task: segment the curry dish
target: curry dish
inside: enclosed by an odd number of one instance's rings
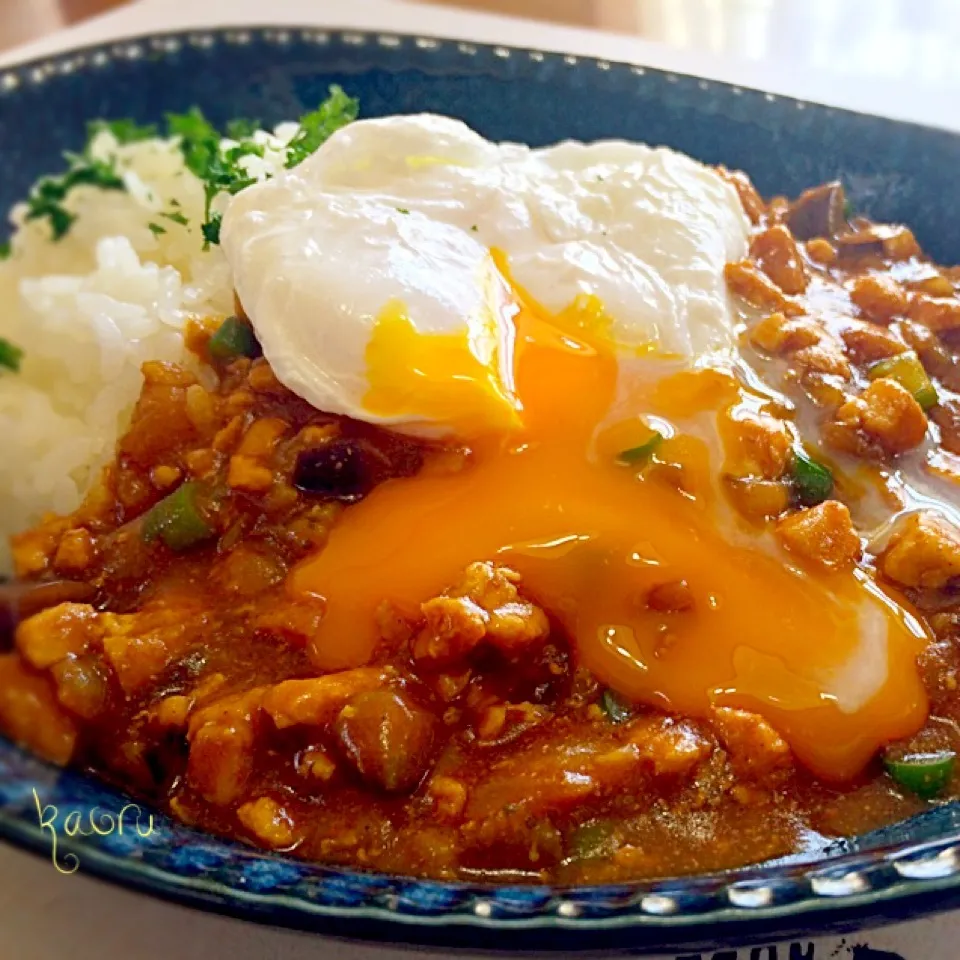
[[[517,303],[515,389],[524,409],[519,441],[425,437],[321,411],[284,386],[261,352],[253,309],[239,287],[234,316],[194,320],[187,333],[191,363],[146,362],[141,395],[112,462],[75,513],[49,516],[12,540],[16,575],[24,580],[65,579],[91,586],[89,602],[59,603],[24,620],[0,660],[0,730],[58,764],[87,768],[190,825],[299,857],[405,875],[518,882],[605,882],[714,870],[817,849],[824,838],[856,834],[907,817],[957,793],[953,762],[959,747],[960,532],[947,512],[914,495],[916,470],[938,491],[960,483],[960,271],[928,262],[909,229],[856,216],[837,182],[764,203],[744,174],[720,170],[749,217],[748,255],[724,269],[738,314],[739,369],[703,366],[662,377],[638,401],[647,417],[609,424],[617,370],[602,335],[603,305],[583,298],[561,313],[548,311],[512,276],[509,252],[493,256]],[[860,641],[858,619],[824,599],[824,589],[886,637],[880,677],[864,697],[846,702],[837,677]],[[381,320],[383,363],[418,371],[430,366],[402,315],[386,314]],[[774,661],[780,653],[800,671],[824,635],[832,637],[824,681],[794,682]],[[720,462],[685,423],[716,422]],[[556,537],[543,511],[562,500],[571,534]],[[723,511],[735,533],[720,538],[713,518]],[[452,346],[437,362],[459,363]]]

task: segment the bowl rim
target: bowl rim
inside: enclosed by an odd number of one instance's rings
[[[632,952],[714,943],[736,932],[745,943],[888,923],[960,906],[960,830],[923,842],[897,843],[817,861],[773,864],[677,878],[599,886],[557,887],[504,885],[423,880],[323,866],[262,852],[179,826],[180,833],[224,850],[231,868],[215,868],[200,877],[118,853],[97,842],[65,841],[62,852],[81,855],[85,872],[105,880],[187,906],[248,920],[354,938],[406,943],[442,942],[444,946],[543,951],[543,933],[557,933],[556,949],[571,951],[628,943]],[[796,109],[926,131],[956,140],[958,135],[939,128],[879,117],[653,67],[525,48],[395,32],[268,25],[223,27],[153,32],[77,47],[0,68],[0,105],[23,88],[120,62],[173,56],[186,47],[203,50],[260,43],[273,46],[310,45],[318,51],[375,48],[425,58],[441,53],[476,67],[510,60],[632,75],[638,83],[693,84],[706,94],[713,88],[741,100],[778,101]],[[41,856],[49,856],[49,843],[36,817],[0,802],[0,838]],[[238,863],[295,865],[304,878],[293,893],[254,889],[234,865]],[[60,771],[30,756],[30,762],[62,780],[77,779],[115,795],[107,783],[73,771]],[[27,757],[27,752],[0,735],[0,771],[4,755]],[[453,895],[454,906],[429,907],[441,893]],[[357,902],[347,903],[341,894],[352,886],[361,893]],[[483,932],[506,935],[509,939],[477,940]]]
[[[960,834],[921,843],[897,844],[819,861],[762,865],[699,875],[596,886],[526,886],[428,880],[329,866],[274,854],[186,827],[154,812],[164,842],[153,852],[114,849],[111,835],[75,839],[59,836],[57,852],[61,864],[72,854],[82,861],[82,873],[184,906],[271,925],[369,941],[530,952],[544,951],[543,934],[554,934],[565,952],[585,952],[628,943],[633,953],[656,949],[710,947],[736,936],[740,946],[898,922],[960,906]],[[93,787],[103,809],[134,801],[102,780],[46,763],[0,735],[0,772],[4,772],[4,756],[21,758],[48,783],[65,783]],[[0,787],[0,840],[50,861],[51,843],[31,805],[5,803]],[[199,871],[171,865],[169,853],[184,844],[217,854]],[[250,878],[286,870],[296,875],[261,889]],[[88,816],[99,807],[82,800],[75,805]]]

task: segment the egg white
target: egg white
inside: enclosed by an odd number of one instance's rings
[[[477,360],[497,374],[508,403],[512,371],[511,290],[492,262],[491,249],[504,251],[515,279],[549,309],[560,310],[580,294],[595,294],[613,320],[611,338],[627,350],[643,346],[687,360],[733,350],[735,322],[722,274],[725,263],[746,255],[748,223],[735,191],[712,170],[675,151],[626,142],[566,143],[540,150],[488,141],[458,121],[431,114],[360,121],[343,128],[302,165],[237,194],[226,211],[220,235],[238,293],[278,379],[317,408],[415,433],[450,434],[455,428],[435,415],[378,416],[364,407],[369,385],[365,355],[375,322],[389,302],[400,301],[419,334],[464,334]]]

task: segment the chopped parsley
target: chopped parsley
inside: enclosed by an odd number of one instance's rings
[[[409,215],[410,214],[410,210],[406,208],[398,207],[396,209],[398,213],[405,215]]]
[[[222,193],[234,195],[257,181],[245,168],[244,157],[264,157],[266,147],[252,139],[260,126],[258,120],[236,119],[226,124],[226,138],[236,143],[224,145],[224,135],[195,107],[184,113],[167,115],[165,132],[168,137],[176,137],[187,168],[202,181],[204,189],[204,216],[200,228],[205,247],[219,243],[221,215],[213,211],[214,200]],[[102,131],[109,131],[120,144],[136,143],[161,135],[156,125],[141,125],[130,118],[110,121],[98,120],[88,124],[88,142],[82,154],[65,154],[69,166],[65,174],[42,178],[33,188],[27,200],[26,220],[47,220],[53,240],[60,240],[68,233],[77,216],[65,206],[65,201],[72,190],[80,186],[92,186],[107,190],[124,190],[125,186],[116,159],[99,160],[89,150],[93,139]],[[303,116],[285,151],[285,167],[295,167],[315,151],[335,132],[358,117],[359,103],[335,85],[330,87],[328,98],[315,110]],[[188,225],[187,217],[177,211],[160,213],[161,217],[182,225]],[[156,236],[166,229],[153,222],[149,227]]]
[[[121,145],[139,142],[158,136],[158,130],[156,125],[140,125],[130,118],[110,121],[102,120],[95,120],[87,124],[88,142],[93,140],[95,136],[104,131],[109,131]]]
[[[205,201],[203,233],[206,238],[205,226],[211,219],[210,207],[215,196],[237,179],[237,171],[226,166],[220,148],[220,135],[197,107],[183,114],[167,114],[168,132],[180,138],[180,148],[186,167],[204,182]]]
[[[471,232],[478,232],[478,226],[475,224],[470,227]]]
[[[114,166],[107,162],[93,159],[86,151],[83,155],[67,155],[72,167],[66,173],[58,177],[44,177],[36,184],[27,200],[26,220],[46,220],[49,224],[53,241],[64,237],[76,219],[76,215],[66,209],[64,201],[69,193],[78,186],[94,186],[106,190],[124,190],[125,185]]]
[[[168,115],[169,133],[180,137],[180,146],[186,166],[204,183],[205,199],[204,220],[200,228],[206,246],[219,243],[221,216],[212,212],[213,200],[222,193],[235,194],[256,182],[241,162],[247,156],[263,157],[266,148],[250,139],[257,126],[253,121],[235,121],[227,126],[228,137],[238,141],[236,146],[221,149],[221,136],[199,109],[194,108],[187,113]],[[287,147],[286,164],[288,168],[295,166],[311,154],[337,130],[358,116],[358,101],[346,95],[340,87],[332,86],[327,100],[316,110],[301,118],[299,128]]]
[[[0,243],[0,261],[8,259],[11,255],[12,251],[12,247],[11,242],[8,240]]]
[[[251,138],[261,126],[260,121],[244,118],[237,118],[227,122],[226,128],[226,135],[231,139],[239,141]]]
[[[359,111],[359,100],[350,97],[337,85],[332,85],[329,89],[329,96],[316,111],[307,114],[300,119],[300,128],[288,144],[286,164],[287,168],[295,167],[318,149],[335,132],[357,118]]]
[[[219,245],[220,241],[220,234],[222,219],[222,214],[213,214],[209,220],[202,225],[201,230],[205,243],[205,247],[211,244]]]
[[[0,366],[8,369],[14,372],[18,372],[23,354],[23,350],[12,344],[4,338],[0,338]]]
[[[166,228],[159,224],[151,222],[148,226],[151,232],[156,236],[164,234],[167,232]]]
[[[205,202],[203,222],[200,227],[206,246],[219,242],[219,215],[213,214],[211,209],[214,199],[221,193],[235,194],[256,181],[239,162],[245,156],[263,156],[264,147],[249,140],[225,150],[221,149],[221,136],[196,106],[186,114],[168,114],[169,133],[180,137],[180,147],[186,166],[203,182]],[[164,214],[175,222],[185,223],[186,219],[180,214]]]

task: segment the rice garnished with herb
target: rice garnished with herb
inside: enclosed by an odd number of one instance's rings
[[[254,121],[234,120],[221,133],[196,109],[168,117],[164,130],[126,120],[93,123],[83,153],[69,155],[66,173],[40,180],[27,200],[12,211],[13,238],[0,249],[0,296],[6,308],[0,315],[0,430],[6,441],[0,462],[0,573],[9,570],[8,536],[37,522],[45,512],[67,513],[75,509],[111,456],[142,386],[141,365],[149,359],[190,364],[183,337],[189,320],[228,316],[234,308],[229,268],[218,246],[220,217],[232,194],[302,161],[357,114],[357,102],[335,86],[318,110],[267,131]]]

